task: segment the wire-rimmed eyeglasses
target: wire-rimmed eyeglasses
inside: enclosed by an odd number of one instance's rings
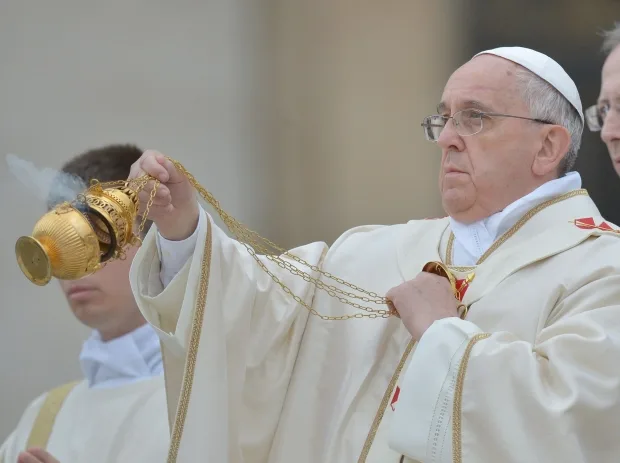
[[[587,125],[590,131],[595,132],[602,130],[605,120],[609,113],[612,108],[611,104],[608,102],[604,102],[591,106],[585,110],[584,114]],[[616,104],[613,109],[620,115],[620,104]]]
[[[474,109],[465,109],[455,113],[451,116],[433,115],[425,117],[421,125],[422,125],[427,140],[436,142],[449,119],[452,119],[457,133],[462,137],[474,135],[482,131],[483,127],[483,119],[494,117],[507,117],[528,120],[545,124],[553,124],[552,122],[540,119],[482,111]]]

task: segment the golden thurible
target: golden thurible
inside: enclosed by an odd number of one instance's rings
[[[65,280],[75,280],[91,274],[101,268],[108,261],[124,257],[124,250],[127,245],[135,244],[138,239],[133,232],[138,207],[137,192],[132,189],[129,182],[114,182],[114,186],[107,187],[96,181],[74,201],[61,203],[41,217],[35,225],[31,236],[21,236],[16,243],[16,257],[22,271],[30,281],[41,286],[46,285],[53,277]]]

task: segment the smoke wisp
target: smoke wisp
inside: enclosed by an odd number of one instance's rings
[[[12,175],[29,191],[39,199],[47,203],[56,204],[65,201],[72,201],[87,187],[86,183],[79,177],[46,167],[39,169],[31,162],[24,160],[13,154],[9,154],[5,156],[8,168]]]

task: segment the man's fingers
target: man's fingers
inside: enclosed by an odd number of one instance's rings
[[[162,155],[161,159],[158,159],[161,165],[165,168],[169,175],[168,183],[180,183],[185,180],[185,175],[179,172],[176,168],[172,162],[167,158]]]
[[[393,314],[399,318],[400,318],[400,315],[396,307],[392,301],[389,297],[386,297],[386,304],[389,310],[392,311]]]
[[[130,168],[130,172],[127,180],[131,180],[142,176],[144,175],[143,169],[142,171],[140,164],[140,160],[137,160]]]
[[[166,204],[159,205],[155,204],[151,205],[148,212],[148,219],[153,220],[161,214],[172,212],[173,206],[170,202]],[[142,205],[136,214],[142,216],[147,213],[146,209],[146,205]]]
[[[43,463],[58,463],[60,462],[49,453],[47,451],[40,448],[33,448],[28,450],[29,453]]]
[[[172,199],[170,191],[165,185],[160,184],[157,188],[150,209],[168,207],[171,203]],[[139,206],[139,212],[143,213],[147,205],[151,199],[151,196],[154,185],[154,181],[149,181],[149,182],[142,191],[138,194]]]
[[[150,198],[151,195],[155,187],[155,183],[153,180],[149,180],[144,187],[140,190],[139,197],[140,201]],[[168,187],[160,183],[157,187],[154,197],[158,200],[161,200],[170,197],[170,191]]]
[[[18,455],[17,463],[43,463],[41,460],[27,452],[23,452]]]
[[[166,182],[170,179],[170,175],[164,166],[158,161],[158,155],[160,154],[152,151],[146,151],[144,155],[142,156],[140,164],[141,169],[147,174],[152,176],[162,182]]]
[[[46,451],[42,449],[38,448],[31,448],[26,451],[19,454],[18,456],[17,463],[58,463],[60,462],[56,459]]]

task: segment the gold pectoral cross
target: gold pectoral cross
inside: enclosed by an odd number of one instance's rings
[[[422,270],[424,272],[433,273],[448,279],[456,298],[460,301],[462,301],[463,297],[475,275],[473,272],[467,275],[466,279],[457,279],[455,276],[445,264],[435,261],[426,263]]]
[[[475,277],[475,273],[473,272],[467,275],[465,279],[460,279],[456,280],[457,299],[462,302],[466,292],[469,287],[470,283],[472,282]]]
[[[459,317],[463,319],[465,318],[468,312],[468,306],[461,303],[471,282],[476,277],[474,272],[468,274],[465,279],[457,279],[455,276],[445,264],[435,261],[427,263],[423,268],[422,271],[435,274],[447,278],[452,288],[455,297],[460,303],[458,307]]]

